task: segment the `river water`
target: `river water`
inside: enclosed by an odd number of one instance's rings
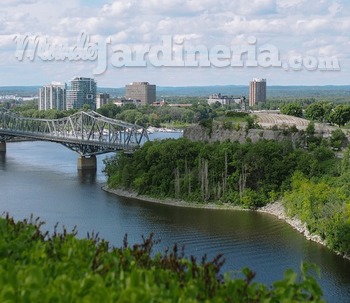
[[[58,144],[38,141],[30,142],[7,143],[7,152],[0,154],[0,213],[7,212],[16,219],[29,218],[31,214],[46,222],[45,228],[51,231],[56,223],[69,229],[77,226],[78,236],[85,237],[88,232],[95,232],[115,246],[122,246],[124,234],[128,234],[129,243],[140,243],[142,234],[146,236],[152,232],[162,241],[154,249],[161,251],[175,243],[185,246],[187,255],[194,255],[200,258],[206,253],[211,258],[220,253],[224,254],[226,260],[223,271],[235,274],[237,270],[248,267],[257,272],[256,280],[270,284],[274,281],[282,278],[285,270],[291,268],[298,272],[302,261],[314,262],[321,268],[321,277],[319,281],[325,294],[324,298],[329,302],[350,302],[350,261],[345,260],[318,244],[309,241],[282,221],[270,215],[254,212],[181,208],[144,202],[133,199],[121,198],[100,190],[107,180],[102,172],[104,155],[98,156],[98,169],[96,173],[81,173],[77,171],[77,154]]]

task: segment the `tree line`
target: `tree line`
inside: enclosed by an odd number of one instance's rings
[[[305,117],[313,121],[329,123],[336,125],[340,127],[346,125],[350,120],[350,105],[346,104],[340,104],[336,105],[330,102],[324,101],[320,101],[309,104],[303,111],[303,107],[301,104],[294,102],[286,104],[281,107],[281,113],[298,117]]]
[[[279,142],[263,140],[256,143],[249,142],[241,144],[237,142],[210,143],[200,142],[193,142],[185,138],[176,140],[172,139],[144,143],[143,147],[135,151],[133,156],[122,154],[106,160],[105,172],[108,178],[108,185],[112,188],[118,187],[133,190],[140,194],[160,198],[171,198],[200,203],[226,203],[254,209],[265,205],[270,202],[281,199],[285,200],[286,205],[291,214],[300,216],[309,226],[311,231],[317,232],[326,240],[329,246],[344,253],[350,253],[350,233],[345,233],[350,227],[350,191],[345,187],[345,182],[350,174],[350,164],[345,165],[345,160],[341,161],[335,157],[331,148],[324,145],[315,145],[310,149],[294,147],[290,141]],[[314,203],[313,208],[301,206],[299,201],[304,201],[312,191],[305,190],[305,198],[297,184],[308,184],[317,188],[324,183],[329,187],[329,201],[310,198],[310,204]],[[336,213],[340,206],[349,211],[341,213],[343,217],[338,218]],[[337,224],[330,224],[335,217]],[[298,207],[292,207],[292,203],[297,203]],[[327,226],[327,231],[322,230],[323,226]],[[314,212],[314,208],[318,209],[319,213]],[[336,205],[331,201],[337,201]],[[339,234],[340,229],[344,230]]]

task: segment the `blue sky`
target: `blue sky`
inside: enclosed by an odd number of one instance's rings
[[[95,77],[99,86],[110,87],[121,87],[132,81],[146,81],[163,86],[222,85],[246,85],[253,78],[266,78],[269,85],[349,85],[349,62],[350,1],[302,0],[218,0],[136,0],[100,1],[64,0],[58,1],[36,0],[2,0],[0,11],[0,85],[43,85],[54,81],[67,82],[74,76]],[[241,67],[231,66],[230,56],[224,55],[223,66],[172,67],[166,66],[154,67],[151,53],[144,56],[146,67],[118,67],[116,63],[118,50],[127,48],[134,52],[138,50],[161,47],[163,37],[171,37],[174,44],[172,51],[186,51],[201,46],[209,50],[224,49],[230,51],[237,48],[241,50],[253,45],[256,56],[257,66],[247,66],[248,55],[243,53],[241,60],[245,64]],[[55,59],[50,61],[43,59],[44,52],[37,49],[31,61],[27,57],[29,49],[24,50],[24,57],[20,61],[16,53],[19,47],[18,39],[22,37],[37,37],[37,41],[45,41],[52,46],[66,45],[66,49],[72,49],[76,44],[81,33],[87,33],[91,46],[102,45],[108,38],[110,42],[107,47],[107,69],[103,72],[95,73],[99,58],[102,58],[101,51],[96,52],[97,58],[92,57],[86,59],[60,61]],[[303,59],[306,63],[297,68],[265,67],[260,64],[259,53],[267,45],[278,51],[279,59],[283,65]],[[325,57],[339,63],[339,67],[334,70],[320,70],[318,65]],[[187,57],[174,57],[174,62],[181,60],[186,63]]]

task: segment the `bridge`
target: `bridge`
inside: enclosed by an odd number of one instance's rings
[[[147,130],[140,126],[105,117],[96,112],[92,111],[85,112],[81,111],[67,117],[59,119],[38,119],[22,117],[13,112],[1,108],[0,113],[0,151],[6,152],[6,141],[16,137],[47,141],[59,143],[76,152],[80,155],[78,162],[78,169],[96,168],[96,155],[112,152],[122,151],[126,153],[132,153],[145,141],[149,141]]]

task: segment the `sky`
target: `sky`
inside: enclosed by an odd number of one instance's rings
[[[348,85],[350,77],[349,39],[350,27],[350,1],[346,0],[216,0],[120,0],[116,1],[90,0],[62,0],[58,1],[38,0],[1,0],[0,13],[0,86],[31,85],[46,85],[53,81],[66,82],[76,76],[94,78],[100,87],[122,87],[133,81],[143,81],[162,86],[248,85],[253,78],[267,78],[267,85]]]

